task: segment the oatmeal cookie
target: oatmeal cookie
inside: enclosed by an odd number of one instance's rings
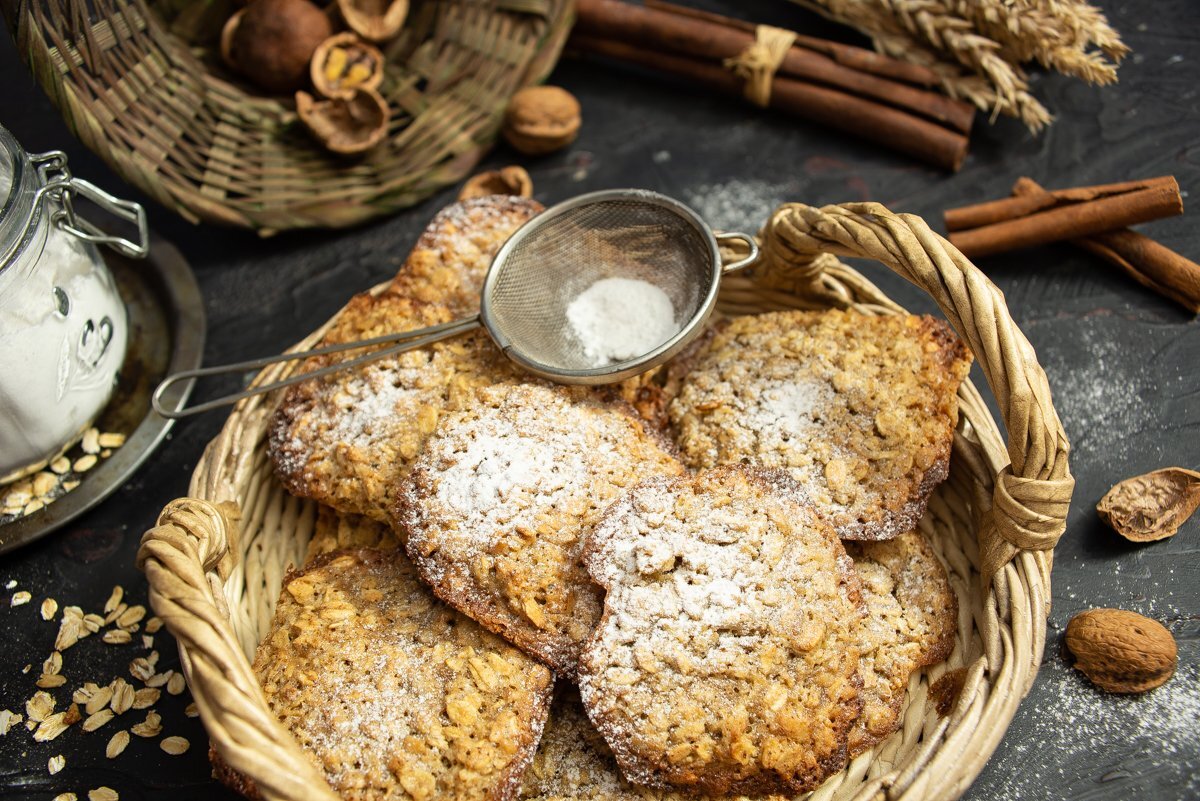
[[[868,614],[862,626],[860,675],[863,681],[863,711],[850,736],[849,747],[852,758],[899,729],[901,708],[912,672],[943,661],[952,651],[957,630],[957,598],[943,566],[922,534],[914,529],[888,541],[874,542],[847,542],[846,547],[861,581]]]
[[[598,401],[587,390],[525,385],[499,385],[478,390],[471,401],[443,416],[397,493],[394,527],[406,535],[408,552],[423,578],[440,598],[570,678],[576,673],[579,649],[600,618],[600,594],[580,564],[581,536],[619,494],[645,478],[684,472],[668,441],[653,430],[630,408]]]
[[[846,764],[848,732],[861,711],[858,636],[865,609],[854,567],[831,527],[811,509],[797,502],[797,486],[784,472],[729,466],[678,479],[654,479],[643,483],[612,505],[588,536],[584,551],[584,566],[607,591],[601,623],[583,650],[579,674],[581,696],[588,714],[610,746],[627,780],[647,786],[685,788],[711,794],[809,791]]]
[[[788,471],[801,487],[802,497],[825,514],[843,539],[887,540],[913,528],[924,511],[930,492],[946,477],[957,414],[957,389],[970,367],[970,353],[945,323],[926,316],[872,316],[834,310],[825,312],[779,312],[733,319],[719,331],[685,378],[669,412],[685,462],[696,469],[741,462]]]
[[[307,547],[304,564],[309,564],[319,556],[336,550],[366,548],[390,550],[403,546],[390,526],[360,515],[340,513],[330,507],[318,505],[313,535]]]
[[[323,772],[333,790],[348,801],[394,798],[505,801],[514,797],[540,738],[552,693],[553,675],[544,667],[430,596],[401,550],[359,549],[329,553],[286,578],[271,630],[260,645],[253,667],[269,706]],[[254,784],[217,760],[218,775],[232,787],[254,798]]]

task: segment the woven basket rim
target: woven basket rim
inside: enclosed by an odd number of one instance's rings
[[[968,583],[957,588],[961,607],[959,640],[951,659],[963,668],[962,690],[947,717],[934,714],[928,686],[951,667],[949,662],[914,675],[901,731],[862,755],[810,796],[814,799],[955,799],[966,789],[994,750],[1036,675],[1044,646],[1052,547],[1063,529],[1072,486],[1066,462],[1068,446],[1031,347],[1012,322],[997,288],[918,217],[893,214],[878,204],[847,204],[818,209],[791,203],[775,213],[762,232],[763,262],[751,275],[728,278],[720,291],[724,311],[771,310],[771,306],[852,308],[869,313],[896,313],[904,310],[833,253],[876,258],[929,292],[978,359],[1007,417],[1008,448],[982,396],[968,379],[959,391],[960,415],[950,479],[934,497],[922,526],[959,543],[947,568]],[[277,596],[286,558],[300,565],[304,543],[280,542],[261,532],[309,527],[316,504],[287,497],[274,479],[265,452],[265,434],[277,397],[250,398],[236,408],[197,466],[187,498],[171,503],[144,539],[139,561],[151,583],[151,604],[178,640],[183,668],[215,746],[229,764],[252,775],[265,798],[335,799],[267,708],[247,660],[270,612],[247,598],[254,593]],[[252,549],[271,552],[260,575],[238,560]],[[262,372],[255,382],[277,381],[295,365],[277,365]],[[295,347],[311,348],[333,319]],[[245,721],[253,719],[262,731],[246,733]],[[244,517],[241,543],[235,518]],[[934,544],[944,561],[949,551]]]

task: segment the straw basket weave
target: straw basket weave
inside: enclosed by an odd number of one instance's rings
[[[876,203],[814,208],[792,203],[777,210],[761,233],[763,257],[753,274],[725,279],[718,308],[731,315],[783,309],[841,307],[880,315],[901,309],[833,254],[877,259],[929,293],[976,356],[1004,414],[1009,437],[1007,446],[974,385],[963,383],[949,479],[934,493],[921,526],[947,567],[960,601],[957,643],[948,661],[912,677],[901,730],[855,760],[813,794],[813,799],[954,799],[968,786],[993,751],[1034,678],[1043,652],[1053,546],[1062,532],[1073,486],[1067,465],[1068,443],[1052,406],[1046,379],[1026,338],[1016,329],[998,289],[919,218],[891,213]],[[152,606],[178,640],[183,668],[212,741],[229,765],[250,776],[268,799],[334,799],[322,776],[268,709],[248,662],[268,627],[287,565],[300,563],[314,525],[314,505],[287,495],[274,477],[266,451],[267,427],[278,397],[258,396],[239,404],[196,468],[187,498],[170,503],[143,541],[138,560],[150,580]],[[962,689],[947,716],[939,716],[929,687],[947,671],[961,669]],[[258,376],[257,382],[277,380],[292,372],[294,365],[275,365]],[[318,331],[296,347],[312,347],[323,331]]]
[[[220,7],[223,0],[0,0],[22,56],[75,135],[131,184],[188,219],[258,229],[264,233],[293,228],[347,226],[402,209],[465,177],[494,142],[509,98],[521,87],[543,80],[556,63],[573,17],[571,0],[415,0],[400,38],[386,46],[387,64],[380,91],[392,111],[386,139],[362,160],[348,161],[324,151],[299,124],[292,99],[262,96],[224,69],[213,55],[211,21],[190,10]],[[205,47],[190,48],[188,38],[208,43]]]

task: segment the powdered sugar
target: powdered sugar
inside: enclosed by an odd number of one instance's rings
[[[639,357],[657,348],[677,332],[674,307],[669,296],[659,287],[640,279],[612,277],[596,281],[572,300],[567,308],[567,318],[573,333],[593,367],[599,367]]]

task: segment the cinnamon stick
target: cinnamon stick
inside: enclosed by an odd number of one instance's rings
[[[1087,237],[1145,222],[1183,213],[1182,200],[1176,180],[1170,179],[1115,194],[1102,194],[1094,199],[1059,204],[1051,192],[1048,200],[1042,200],[1050,206],[1025,215],[950,233],[949,240],[968,257],[976,257],[1058,241]]]
[[[1200,265],[1140,233],[1127,229],[1122,229],[1070,240],[1072,244],[1098,255],[1121,269],[1132,278],[1148,288],[1178,303],[1193,313],[1200,313]],[[1027,198],[1039,198],[1049,193],[1030,178],[1021,178],[1013,188],[1015,196]]]
[[[966,154],[968,140],[965,136],[906,112],[832,89],[776,75],[772,85],[769,107],[867,139],[949,170],[957,170]],[[742,96],[743,80],[714,63],[693,58],[653,51],[614,40],[596,38],[572,32],[570,44],[579,51],[620,60],[656,71],[678,76],[725,94]]]
[[[706,12],[698,12],[663,3],[643,7],[615,0],[578,0],[576,7],[576,30],[583,36],[640,45],[651,50],[666,49],[678,55],[721,62],[739,55],[756,40],[753,25]],[[926,117],[963,133],[969,132],[974,116],[974,107],[935,92],[845,66],[828,55],[793,46],[781,63],[777,74],[835,87]]]
[[[945,224],[948,231],[957,231],[981,227],[1008,220],[1017,219],[1056,205],[1089,201],[1149,188],[1175,186],[1175,180],[1170,175],[1147,179],[1050,191],[1043,189],[1029,178],[1021,177],[1014,186],[1011,197],[948,210],[944,214]]]
[[[843,66],[895,80],[926,87],[938,87],[941,80],[937,72],[928,67],[892,58],[868,49],[796,33],[795,46],[827,55]],[[754,34],[756,27],[753,23],[698,9],[678,5],[660,0],[645,0],[644,6],[705,20],[732,27]]]

